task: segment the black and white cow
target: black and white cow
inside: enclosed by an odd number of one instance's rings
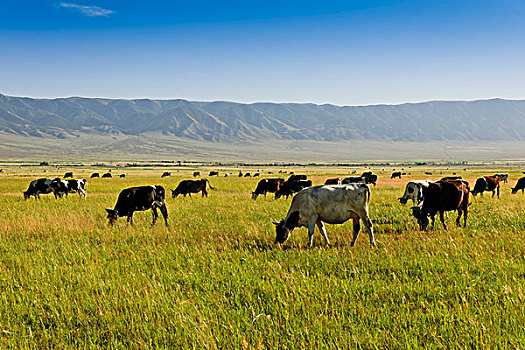
[[[157,208],[159,208],[164,218],[166,226],[168,226],[168,214],[165,202],[165,191],[163,187],[159,185],[152,185],[150,186],[144,186],[127,188],[121,191],[114,209],[106,209],[108,216],[109,222],[112,226],[119,217],[127,216],[127,223],[133,224],[132,218],[134,211],[142,211],[151,209],[153,213],[153,220],[152,225],[154,225],[156,220],[158,217]]]
[[[55,197],[61,197],[65,194],[67,199],[69,193],[78,193],[79,197],[85,199],[86,197],[85,187],[87,182],[85,179],[76,179],[72,180],[63,180],[54,185],[54,191]]]
[[[29,185],[28,189],[23,193],[25,199],[31,198],[29,197],[34,195],[35,199],[40,199],[40,194],[49,194],[47,193],[55,192],[59,185],[57,184],[60,182],[60,178],[50,179],[52,178],[40,178],[42,179],[33,180]],[[57,197],[56,193],[54,197]]]

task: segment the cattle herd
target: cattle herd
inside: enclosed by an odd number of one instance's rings
[[[353,219],[353,236],[351,244],[353,246],[360,232],[360,220],[368,233],[371,245],[375,245],[372,223],[368,213],[370,194],[369,184],[376,185],[378,177],[371,172],[365,172],[360,176],[352,176],[344,178],[329,178],[321,185],[312,186],[312,181],[305,175],[292,174],[288,179],[280,178],[266,178],[260,180],[251,195],[255,201],[260,195],[274,194],[275,198],[294,196],[285,219],[275,223],[276,229],[275,243],[285,243],[295,227],[307,227],[309,236],[308,245],[312,245],[316,225],[328,245],[329,241],[324,223],[340,224]],[[412,201],[412,215],[417,221],[421,230],[427,230],[430,221],[434,227],[435,216],[439,213],[444,229],[448,229],[443,216],[446,211],[457,211],[456,225],[460,226],[462,216],[464,228],[467,222],[470,194],[483,196],[484,191],[492,192],[492,197],[500,195],[500,184],[508,182],[508,174],[495,174],[478,178],[471,191],[469,183],[460,176],[445,177],[437,181],[427,180],[415,180],[407,182],[403,196],[398,199],[403,206],[410,200]],[[112,226],[119,217],[127,217],[127,222],[132,225],[132,218],[135,211],[153,210],[153,225],[158,217],[157,209],[159,209],[167,227],[168,223],[168,213],[165,201],[165,189],[159,185],[124,188],[119,195],[114,209],[106,209],[109,222]],[[31,181],[27,190],[23,192],[25,199],[33,197],[40,200],[40,194],[54,193],[55,198],[67,197],[69,193],[78,193],[79,197],[86,199],[86,179],[72,179],[73,173],[68,171],[63,178],[43,178]],[[201,192],[203,197],[208,196],[207,187],[214,189],[206,178],[198,180],[182,180],[175,189],[170,190],[173,198]],[[511,189],[512,194],[525,190],[525,177],[521,177]],[[390,178],[401,178],[402,173],[394,172]],[[219,172],[213,170],[208,176],[219,176]],[[92,173],[91,178],[100,178],[100,173]],[[109,171],[101,177],[113,177]],[[171,176],[170,172],[163,172],[162,177]],[[240,177],[253,174],[238,172]],[[193,173],[194,178],[200,175],[198,171]],[[259,176],[258,172],[252,176]]]

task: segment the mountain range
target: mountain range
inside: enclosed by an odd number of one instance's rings
[[[340,142],[357,140],[426,142],[445,141],[525,141],[525,101],[497,99],[473,101],[440,101],[394,105],[346,106],[288,103],[261,103],[245,104],[229,102],[195,102],[184,100],[161,100],[139,99],[132,100],[72,97],[52,99],[38,99],[0,95],[0,134],[44,138],[65,139],[87,134],[118,136],[137,136],[158,133],[162,136],[213,142],[256,142],[262,140],[297,140]]]

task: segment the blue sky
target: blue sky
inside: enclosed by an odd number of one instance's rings
[[[207,1],[63,0],[3,1],[0,7],[0,94],[49,98],[73,96],[97,97],[208,100],[334,103],[338,105],[392,104],[433,100],[467,100],[493,98],[525,99],[525,0],[450,1],[446,0],[392,1],[294,1]]]

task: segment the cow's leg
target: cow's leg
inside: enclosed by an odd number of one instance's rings
[[[359,234],[360,228],[360,226],[359,217],[354,217],[353,220],[353,237],[351,242],[351,246],[354,246],[356,240]]]
[[[315,222],[309,222],[308,225],[308,235],[309,233],[308,245],[310,248],[313,244],[313,239],[315,228]]]
[[[444,215],[444,211],[440,211],[439,213],[440,215],[440,219],[442,223],[445,230],[447,230],[447,227],[445,221]]]
[[[456,221],[456,226],[461,227],[460,220],[461,217],[463,212],[462,209],[458,209],[458,215]]]
[[[202,189],[202,197],[206,196],[207,198],[208,194],[206,190],[205,188],[203,191]]]
[[[464,223],[464,227],[466,227],[468,212],[468,204],[467,204],[464,209],[463,212],[464,212],[463,219]]]
[[[376,244],[373,232],[373,226],[372,222],[368,216],[364,216],[366,217],[362,217],[362,220],[366,230],[369,236],[369,238],[371,246],[376,246]]]
[[[321,233],[326,243],[327,244],[329,245],[330,244],[324,224],[319,218],[316,222],[317,225],[319,230]]]
[[[189,197],[191,198],[191,192],[188,192]]]
[[[152,208],[151,206],[153,218],[152,225],[152,227],[155,223],[158,216],[158,215],[155,204],[153,204]]]
[[[499,185],[498,183],[497,190],[497,196],[499,199],[500,189]]]
[[[86,197],[86,193],[81,187],[78,192],[80,198],[84,197],[85,200]]]
[[[159,208],[160,210],[162,215],[163,215],[165,222],[166,226],[168,226],[168,213],[167,208],[165,204],[164,204]]]

